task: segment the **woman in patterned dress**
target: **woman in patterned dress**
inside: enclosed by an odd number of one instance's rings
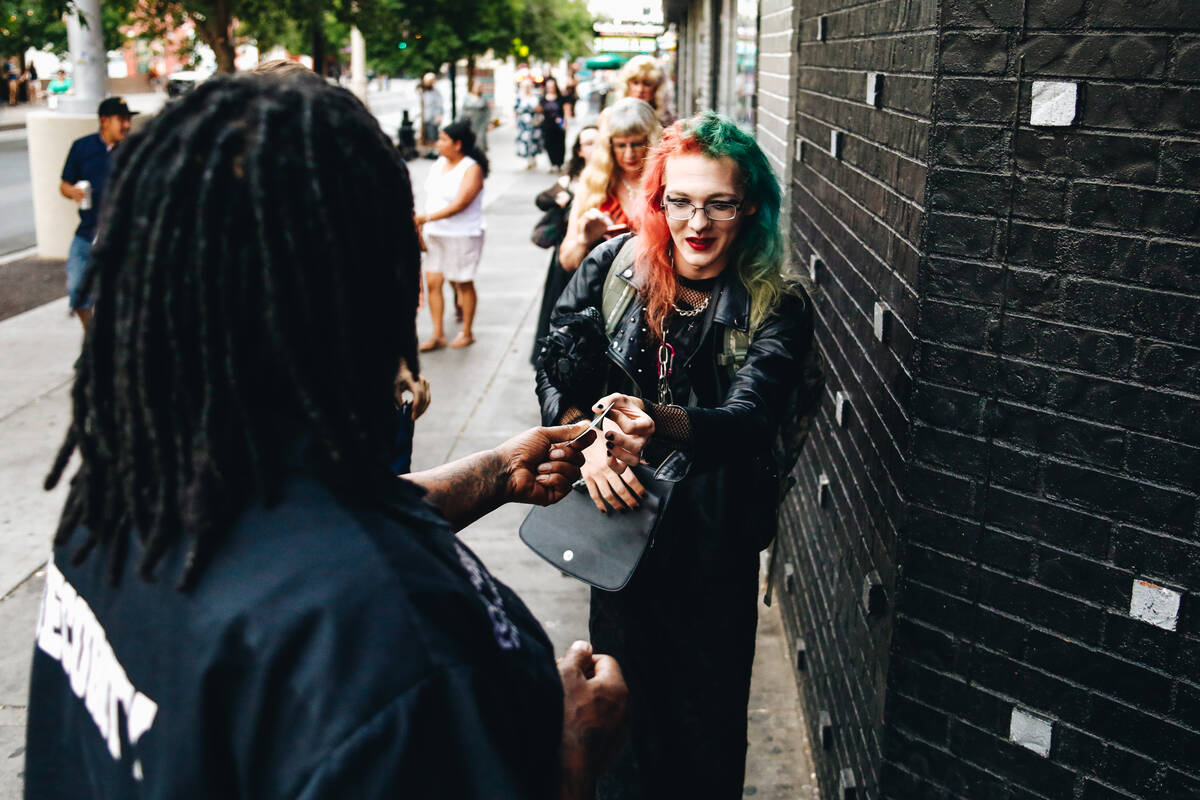
[[[527,169],[533,169],[536,165],[536,158],[543,150],[541,130],[537,122],[541,99],[534,93],[532,81],[527,79],[522,81],[515,105],[517,128],[516,147],[517,157],[527,159]]]

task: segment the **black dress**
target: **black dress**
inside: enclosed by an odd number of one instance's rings
[[[596,651],[611,654],[619,661],[631,691],[631,738],[598,786],[597,800],[636,800],[669,797],[735,798],[742,795],[747,734],[747,711],[757,620],[758,557],[756,550],[722,543],[718,531],[733,522],[699,499],[729,492],[717,475],[698,470],[688,476],[671,505],[670,519],[628,585],[618,592],[591,590],[589,630]],[[695,352],[692,363],[712,363],[712,334],[699,341],[701,317],[669,319],[666,339],[675,344],[677,354]],[[656,349],[651,342],[641,355],[638,388],[647,402],[657,397]],[[694,369],[688,384],[675,384],[706,398],[718,391],[710,369]],[[679,279],[696,290],[712,291],[716,280],[692,283]],[[674,661],[681,666],[677,671],[661,669]]]
[[[565,152],[565,115],[563,98],[560,96],[553,99],[543,97],[542,102],[543,115],[542,132],[545,149],[552,165],[561,168],[564,162]]]
[[[618,391],[643,396],[657,429],[651,445],[678,450],[687,466],[666,477],[680,478],[653,545],[628,584],[619,592],[592,591],[589,628],[596,651],[613,655],[620,664],[630,691],[631,738],[610,772],[600,780],[597,796],[603,800],[676,797],[735,798],[742,796],[747,738],[747,707],[756,634],[758,553],[774,537],[778,484],[769,450],[800,365],[812,343],[811,303],[800,293],[788,293],[756,329],[744,365],[732,376],[716,362],[723,329],[746,329],[750,314],[750,297],[737,277],[728,270],[716,279],[706,313],[669,322],[667,338],[676,351],[670,386],[675,405],[658,405],[654,358],[659,344],[647,329],[642,298],[636,296],[610,336],[606,391]],[[622,236],[592,250],[572,277],[554,309],[558,315],[601,307],[604,279],[626,237]],[[544,424],[557,424],[579,407],[539,369],[537,386]]]

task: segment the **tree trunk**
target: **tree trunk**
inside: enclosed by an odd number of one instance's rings
[[[210,12],[201,19],[192,16],[197,31],[206,44],[213,50],[217,66],[217,73],[233,73],[235,69],[235,49],[233,33],[233,21],[228,0],[216,0]]]
[[[475,80],[476,62],[476,57],[472,55],[467,58],[467,85],[468,91],[469,93]]]
[[[323,77],[328,77],[325,55],[325,39],[322,19],[319,13],[311,22],[311,32],[313,68],[315,72]]]
[[[457,59],[452,59],[449,63],[450,97],[450,110],[449,121],[453,122],[457,117]]]

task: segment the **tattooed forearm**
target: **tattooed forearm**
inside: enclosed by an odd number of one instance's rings
[[[507,478],[506,463],[496,451],[485,451],[468,456],[438,467],[404,476],[425,489],[427,501],[437,507],[456,530],[463,528],[496,508],[504,502],[504,490]]]

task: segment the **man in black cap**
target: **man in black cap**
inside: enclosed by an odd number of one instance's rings
[[[91,298],[82,290],[88,259],[97,228],[98,211],[108,173],[111,150],[129,134],[133,113],[121,97],[110,97],[101,102],[98,109],[99,131],[73,141],[61,174],[60,193],[79,205],[80,222],[70,246],[66,263],[67,283],[70,306],[86,329],[91,313]]]

